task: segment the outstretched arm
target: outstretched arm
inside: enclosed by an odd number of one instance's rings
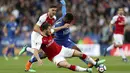
[[[60,2],[62,5],[62,16],[66,15],[66,2],[64,0],[60,0]]]

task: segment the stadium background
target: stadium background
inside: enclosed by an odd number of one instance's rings
[[[105,48],[109,46],[112,42],[112,35],[113,34],[109,33],[108,25],[113,15],[115,15],[116,11],[118,7],[124,7],[126,13],[125,14],[128,20],[128,26],[124,29],[126,29],[125,33],[124,50],[125,54],[130,55],[130,28],[130,0],[66,0],[67,4],[67,10],[68,12],[72,12],[75,16],[74,24],[71,28],[71,37],[74,42],[78,44],[84,44],[88,46],[90,46],[86,48],[94,50],[95,44],[98,45],[101,52],[101,56],[103,53]],[[16,21],[19,25],[20,27],[20,31],[18,35],[15,37],[17,50],[16,48],[15,52],[17,55],[22,46],[26,44],[30,46],[30,35],[37,20],[38,20],[39,16],[47,12],[48,8],[51,4],[57,4],[58,8],[57,16],[57,20],[61,15],[61,8],[60,4],[57,3],[56,0],[0,0],[0,49],[0,73],[24,73],[24,68],[26,61],[31,57],[22,56],[18,58],[20,59],[15,61],[15,60],[10,58],[8,62],[2,56],[5,51],[8,44],[8,39],[4,36],[3,29],[4,25],[8,22],[8,18],[10,13],[15,15],[14,16],[16,17]],[[100,56],[100,58],[105,58],[106,60],[105,64],[108,68],[106,73],[129,73],[130,71],[130,63],[124,63],[121,61],[121,57],[110,56],[104,57]],[[74,72],[64,69],[59,69],[53,64],[46,59],[45,58],[43,66],[38,67],[35,63],[33,67],[33,68],[37,70],[37,73],[76,73],[78,72]],[[86,65],[76,58],[75,58],[67,60],[71,63],[79,65],[81,66],[86,67]],[[114,55],[115,50],[111,50],[111,55]],[[94,69],[94,73],[98,73]],[[116,53],[116,55],[119,54],[120,53]],[[130,57],[127,58],[130,60]],[[92,46],[88,45],[91,44]],[[84,72],[79,72],[82,73]]]
[[[73,26],[69,29],[71,29],[71,38],[75,43],[80,44],[97,44],[100,46],[101,54],[103,54],[104,48],[108,47],[112,42],[112,35],[109,31],[108,25],[113,15],[115,15],[118,7],[124,7],[126,18],[127,16],[128,22],[128,26],[124,29],[126,29],[125,36],[125,41],[124,43],[128,44],[130,43],[130,20],[130,0],[66,0],[67,4],[67,10],[68,12],[72,12],[74,14],[75,18],[73,22]],[[13,14],[16,18],[16,22],[17,22],[20,28],[20,30],[19,34],[17,34],[15,39],[17,48],[21,48],[22,46],[27,44],[28,45],[30,46],[30,35],[33,29],[33,27],[37,21],[40,15],[41,15],[47,12],[48,11],[48,7],[53,4],[58,6],[57,19],[61,16],[61,5],[57,3],[57,0],[6,0],[8,1],[1,0],[0,5],[0,46],[0,54],[1,56],[3,51],[3,54],[5,50],[1,49],[8,45],[8,40],[4,35],[3,31],[2,30],[4,26],[8,21],[9,14]],[[127,54],[130,54],[130,52],[127,52]],[[15,51],[18,52],[18,49]],[[129,47],[128,50],[130,51]],[[128,46],[130,47],[129,45]]]

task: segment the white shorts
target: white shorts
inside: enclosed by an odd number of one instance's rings
[[[114,34],[113,36],[113,40],[115,41],[113,41],[115,45],[123,45],[124,37],[123,35],[119,34]]]
[[[59,54],[54,57],[53,60],[54,64],[56,64],[56,66],[59,62],[64,61],[66,60],[64,59],[68,57],[72,57],[72,56],[74,52],[74,49],[67,48],[63,46],[62,45],[62,49]]]
[[[41,43],[42,39],[42,38],[40,34],[34,31],[33,31],[31,35],[31,48],[34,48],[39,50],[41,46],[42,42]]]

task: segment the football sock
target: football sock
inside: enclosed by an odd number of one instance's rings
[[[32,53],[34,53],[34,49],[29,47],[27,47],[26,50]]]
[[[11,52],[13,57],[15,57],[14,48],[11,48]]]
[[[85,54],[82,54],[82,59],[83,59],[93,64],[94,65],[96,65],[96,61],[95,61],[90,57]]]
[[[9,52],[10,54],[11,49],[12,48],[8,48],[5,55],[8,56]]]
[[[88,61],[84,60],[85,59],[80,58],[84,63],[88,64]]]
[[[106,51],[109,51],[114,48],[114,44],[113,44],[109,46]]]
[[[126,57],[124,53],[122,48],[119,48],[120,55],[121,55],[124,60]]]
[[[86,72],[88,70],[85,68],[83,68],[79,66],[71,65],[69,68],[70,70],[82,72]]]

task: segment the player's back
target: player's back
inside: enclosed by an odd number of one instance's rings
[[[70,29],[68,28],[64,29],[62,29],[60,30],[55,33],[55,38],[56,36],[55,40],[65,40],[69,38],[70,34]],[[59,27],[64,25],[65,23],[63,20],[64,16],[62,16],[59,20],[58,19],[54,25],[54,27]]]

